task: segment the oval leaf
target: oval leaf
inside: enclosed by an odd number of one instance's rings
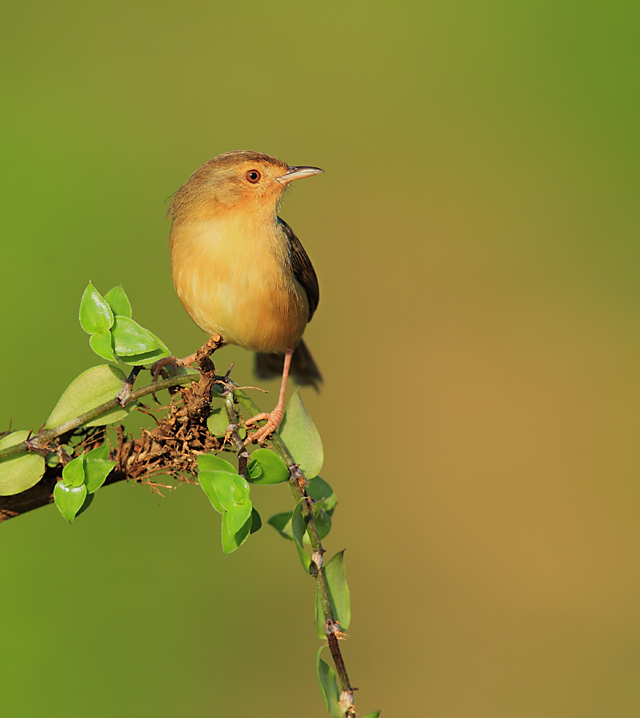
[[[114,316],[110,306],[105,299],[93,286],[90,282],[83,294],[81,301],[79,313],[79,319],[82,327],[87,333],[91,334],[99,332],[109,331],[114,323]]]
[[[252,534],[256,532],[262,528],[262,523],[261,516],[255,508],[252,508],[250,533]]]
[[[344,550],[339,552],[325,565],[324,570],[334,620],[338,621],[342,630],[346,631],[350,624],[350,595],[346,579],[346,574],[344,564]],[[316,587],[316,630],[318,638],[324,638],[324,625],[325,617],[323,613],[319,588]]]
[[[197,463],[199,471],[221,471],[236,474],[236,469],[229,462],[214,454],[202,454],[197,457]]]
[[[214,408],[207,420],[207,427],[211,434],[216,437],[224,437],[226,433],[229,422],[227,414],[224,407],[219,406]]]
[[[330,485],[320,477],[318,476],[309,481],[307,492],[314,500],[317,503],[322,502],[322,508],[331,515],[336,504],[336,497]]]
[[[108,460],[109,456],[109,444],[105,441],[104,443],[97,447],[89,451],[85,456],[86,458]]]
[[[246,522],[235,534],[230,531],[228,524],[228,514],[225,510],[223,514],[221,533],[223,551],[227,555],[236,550],[246,541],[250,534],[252,523],[251,516]]]
[[[213,472],[203,471],[198,472],[198,480],[214,509],[221,514],[223,514],[225,510],[219,500],[212,482]]]
[[[324,647],[323,645],[318,652],[316,661],[318,678],[324,703],[327,711],[332,718],[344,718],[344,711],[340,705],[340,691],[338,687],[335,672],[325,661],[319,657]]]
[[[132,317],[132,308],[129,300],[121,284],[113,288],[105,295],[105,298],[112,310],[114,315],[124,316],[130,318]]]
[[[287,481],[290,477],[288,469],[285,463],[271,449],[259,448],[252,453],[247,468],[248,480],[252,483],[260,485],[273,485]]]
[[[17,455],[0,462],[0,496],[14,495],[33,487],[42,477],[45,470],[45,458],[38,454],[30,452]],[[31,432],[25,430],[21,430],[12,433],[0,440],[0,450],[24,442]]]
[[[116,462],[93,457],[87,454],[84,458],[85,483],[88,493],[92,494],[102,486],[115,466]]]
[[[211,472],[210,481],[221,505],[226,512],[231,503],[243,503],[247,502],[249,495],[249,487],[245,480],[237,474],[219,471]]]
[[[231,534],[236,534],[250,518],[252,513],[252,505],[251,501],[247,501],[240,504],[233,502],[229,505],[227,512],[227,528]]]
[[[119,369],[110,365],[99,365],[84,372],[75,379],[67,388],[46,422],[46,428],[55,428],[72,419],[114,398],[122,388],[126,380],[125,374]],[[117,407],[102,415],[97,419],[87,424],[87,426],[99,426],[118,421],[125,417],[133,407],[132,404],[130,409]]]
[[[322,442],[315,425],[306,411],[298,390],[291,397],[279,430],[279,434],[306,478],[310,479],[316,476],[322,468],[324,456]]]
[[[71,523],[83,504],[88,491],[84,484],[78,487],[67,487],[62,482],[58,482],[54,488],[54,500],[62,515],[69,523]]]
[[[90,345],[93,351],[99,356],[109,361],[116,361],[112,346],[112,338],[110,330],[107,330],[102,332],[92,334],[90,338]]]
[[[293,536],[291,527],[292,511],[289,511],[276,514],[270,517],[267,523],[273,526],[278,533],[284,538],[291,540],[293,540]]]
[[[84,463],[84,457],[81,456],[74,459],[65,465],[62,472],[62,484],[68,488],[76,488],[82,486],[85,480]]]
[[[118,356],[127,357],[131,357],[137,355],[144,355],[157,352],[162,351],[155,339],[149,332],[133,320],[125,316],[117,316],[113,325],[112,332],[115,352]]]

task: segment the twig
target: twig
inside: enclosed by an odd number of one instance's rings
[[[296,502],[303,501],[303,512],[313,552],[310,573],[315,576],[319,590],[324,621],[324,630],[333,659],[340,684],[341,692],[340,703],[345,711],[344,718],[356,718],[353,691],[338,641],[338,637],[343,635],[333,613],[323,563],[323,557],[325,550],[322,545],[314,519],[313,501],[306,490],[307,480],[279,435],[275,432],[271,438],[274,450],[287,465],[290,475],[289,485]],[[233,396],[240,404],[254,415],[260,413],[259,407],[228,378],[220,378],[233,388]],[[227,412],[232,423],[238,423],[238,416],[233,405],[233,401],[227,398]]]
[[[102,415],[116,408],[121,407],[116,397],[53,429],[46,430],[29,438],[29,440],[0,450],[0,461],[15,455],[44,448],[45,444],[58,437],[98,418]],[[131,393],[128,404],[146,395],[165,389],[190,383],[195,380],[195,374],[185,374],[151,383]]]

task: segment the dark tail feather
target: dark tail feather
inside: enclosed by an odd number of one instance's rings
[[[292,355],[290,373],[299,386],[312,386],[318,391],[323,381],[322,376],[314,360],[305,343],[302,340]],[[284,354],[275,354],[255,353],[255,373],[259,379],[267,379],[281,377],[284,364]]]

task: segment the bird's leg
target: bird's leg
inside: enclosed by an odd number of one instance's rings
[[[293,350],[288,349],[285,354],[281,386],[278,403],[272,412],[259,414],[246,421],[245,424],[247,426],[261,420],[266,420],[266,424],[260,428],[253,434],[247,438],[246,443],[256,442],[262,444],[268,437],[272,433],[277,429],[282,420],[284,412],[284,400],[287,381]]]

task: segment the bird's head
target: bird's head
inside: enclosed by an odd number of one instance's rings
[[[237,208],[270,213],[275,213],[290,182],[294,180],[322,173],[322,169],[305,166],[290,166],[275,157],[252,151],[232,151],[220,155],[210,160],[196,170],[176,194],[169,210],[169,215],[175,220],[211,216]]]

